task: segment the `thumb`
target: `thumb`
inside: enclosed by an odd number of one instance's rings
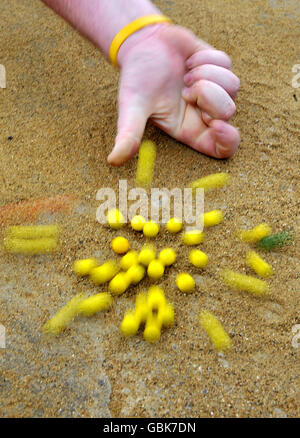
[[[141,141],[149,115],[146,110],[146,106],[139,96],[130,96],[126,99],[120,99],[119,104],[118,130],[114,147],[108,158],[108,163],[114,166],[119,166],[123,164],[135,155],[139,148]]]

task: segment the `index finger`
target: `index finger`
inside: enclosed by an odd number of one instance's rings
[[[231,70],[232,68],[232,63],[230,57],[224,52],[214,49],[205,49],[203,50],[199,50],[193,54],[187,59],[186,64],[189,69],[191,69],[201,65],[207,64],[211,64],[225,68]]]

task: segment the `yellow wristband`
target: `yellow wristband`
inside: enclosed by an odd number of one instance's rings
[[[144,16],[137,19],[133,21],[120,30],[114,38],[111,44],[109,52],[109,56],[110,60],[113,65],[118,66],[117,59],[118,52],[120,47],[127,38],[135,32],[149,25],[162,22],[167,22],[171,23],[172,21],[168,17],[161,15],[147,15],[149,16]]]

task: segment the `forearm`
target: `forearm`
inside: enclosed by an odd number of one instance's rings
[[[108,54],[110,45],[115,35],[125,26],[132,21],[142,16],[152,14],[160,14],[159,10],[152,4],[150,0],[41,0],[47,5],[55,11],[62,17],[67,20],[70,24],[102,50],[107,56]]]

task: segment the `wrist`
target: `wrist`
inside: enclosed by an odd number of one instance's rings
[[[129,36],[123,43],[120,47],[117,57],[118,65],[122,68],[130,54],[136,48],[149,43],[152,38],[159,38],[160,31],[171,24],[163,21],[162,23],[157,23],[145,26],[145,27],[140,29]]]

